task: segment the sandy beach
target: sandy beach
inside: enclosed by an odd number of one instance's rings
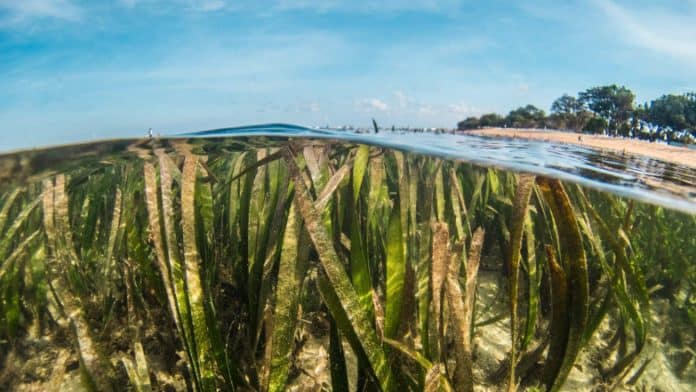
[[[599,149],[604,149],[645,156],[665,161],[696,168],[696,150],[680,147],[634,139],[625,139],[599,135],[591,135],[551,130],[537,130],[510,128],[486,128],[486,129],[466,131],[467,134],[491,137],[523,138],[527,139],[560,143],[569,143]]]

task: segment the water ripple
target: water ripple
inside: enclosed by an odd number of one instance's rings
[[[523,139],[490,138],[459,134],[440,134],[403,131],[360,132],[330,129],[314,129],[288,124],[264,124],[259,125],[211,130],[185,134],[181,137],[242,137],[265,136],[297,138],[319,138],[374,145],[515,171],[520,171],[553,177],[639,200],[690,213],[696,215],[696,169],[641,156],[598,150],[576,145],[560,144]]]

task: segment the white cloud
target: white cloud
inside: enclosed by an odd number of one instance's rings
[[[394,92],[395,103],[394,107],[398,109],[397,113],[406,116],[410,113],[416,114],[420,116],[433,116],[437,115],[452,116],[461,116],[479,114],[481,110],[473,106],[463,103],[454,103],[450,104],[436,103],[432,101],[420,101],[400,90]]]
[[[436,114],[436,110],[430,105],[421,105],[418,109],[419,114],[426,115],[432,115]]]
[[[604,14],[611,28],[615,29],[622,40],[629,45],[659,54],[668,56],[691,65],[696,64],[696,23],[696,9],[667,11],[665,7],[659,9],[631,6],[631,8],[625,7],[612,0],[592,0]]]
[[[288,104],[285,108],[285,112],[298,113],[317,113],[321,111],[321,107],[319,103],[315,102],[310,102],[308,103],[294,103]]]
[[[48,18],[70,21],[75,21],[81,19],[83,13],[82,9],[69,0],[0,0],[0,11],[6,11],[6,16],[0,18],[0,26],[17,25],[29,22],[35,19]]]
[[[157,63],[139,65],[133,70],[113,70],[118,77],[130,81],[143,81],[147,83],[162,83],[171,86],[181,84],[185,86],[201,88],[222,89],[239,92],[270,93],[275,89],[282,89],[291,86],[298,86],[303,80],[301,75],[311,69],[335,64],[342,54],[350,54],[354,52],[352,44],[338,35],[319,31],[309,31],[295,34],[251,34],[230,40],[213,40],[203,43],[197,41],[181,43],[177,49],[169,52],[167,56]],[[252,49],[241,46],[240,42],[249,45]],[[86,72],[77,72],[77,77],[81,77]]]
[[[402,91],[395,91],[394,95],[397,101],[398,106],[401,108],[405,108],[413,103],[414,103],[414,99]]]
[[[362,99],[357,102],[357,106],[359,110],[364,111],[370,112],[375,111],[384,112],[388,110],[388,105],[380,99],[374,98],[365,98],[367,99]]]
[[[449,112],[458,115],[469,115],[477,113],[481,111],[472,106],[466,104],[460,103],[450,104],[447,107]]]

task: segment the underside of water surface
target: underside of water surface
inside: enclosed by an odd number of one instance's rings
[[[262,137],[232,137],[117,142],[0,156],[0,390],[268,391],[297,390],[365,391],[370,390],[550,390],[694,390],[696,384],[696,220],[688,197],[672,209],[561,180],[547,172],[509,171],[455,159],[329,139]]]

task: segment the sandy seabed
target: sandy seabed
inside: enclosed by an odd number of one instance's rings
[[[651,142],[642,140],[576,133],[553,130],[520,129],[516,128],[487,128],[478,130],[466,131],[467,134],[489,137],[498,137],[519,138],[549,142],[573,144],[598,149],[603,149],[644,156],[689,167],[696,168],[696,150],[683,147],[673,146],[658,142]]]

